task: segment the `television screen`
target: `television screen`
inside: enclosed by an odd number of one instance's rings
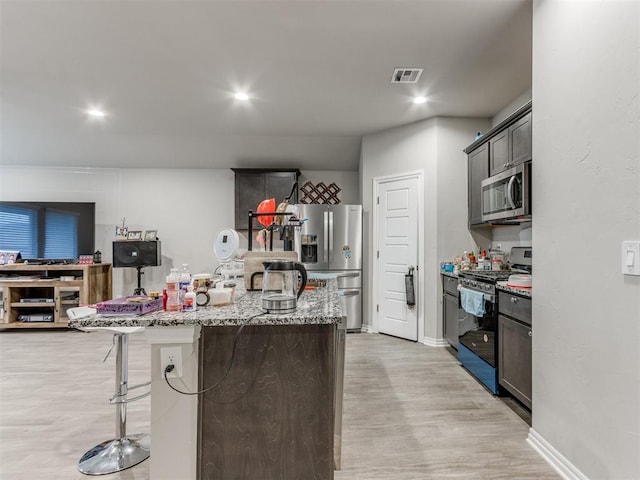
[[[81,255],[89,255],[94,252],[95,242],[95,203],[81,202],[14,202],[0,201],[0,251],[19,251],[23,260],[43,259],[48,260],[75,260]]]

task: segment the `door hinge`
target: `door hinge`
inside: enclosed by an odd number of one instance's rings
[[[376,258],[379,258],[379,250],[377,250],[376,254]]]
[[[376,311],[379,312],[379,304],[377,304],[376,307]]]
[[[380,198],[381,197],[377,196],[377,203],[379,206],[380,202]]]

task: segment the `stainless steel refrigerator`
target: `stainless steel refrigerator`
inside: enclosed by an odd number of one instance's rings
[[[362,205],[298,204],[298,208],[300,219],[306,219],[296,236],[295,248],[301,261],[310,274],[336,274],[338,287],[343,298],[347,317],[347,330],[352,331],[359,331],[362,326]]]

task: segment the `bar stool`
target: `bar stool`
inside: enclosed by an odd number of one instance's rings
[[[128,398],[128,391],[151,385],[150,382],[129,387],[128,382],[128,338],[130,334],[137,333],[144,331],[144,327],[78,327],[81,331],[107,333],[113,334],[113,344],[103,361],[107,359],[113,348],[117,345],[116,356],[116,393],[109,399],[109,403],[116,405],[116,430],[114,439],[107,440],[93,447],[82,456],[78,463],[79,472],[89,475],[100,475],[118,472],[134,466],[150,457],[150,436],[146,434],[127,434],[126,429],[127,404],[150,395],[150,390],[136,397]],[[87,307],[77,307],[67,310],[67,314],[70,319],[75,319],[95,314],[97,310]]]

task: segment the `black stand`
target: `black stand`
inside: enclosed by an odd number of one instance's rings
[[[137,287],[134,291],[134,295],[147,295],[147,294],[144,288],[142,288],[141,283],[141,277],[143,274],[142,270],[143,266],[138,266],[136,267],[137,271]]]

